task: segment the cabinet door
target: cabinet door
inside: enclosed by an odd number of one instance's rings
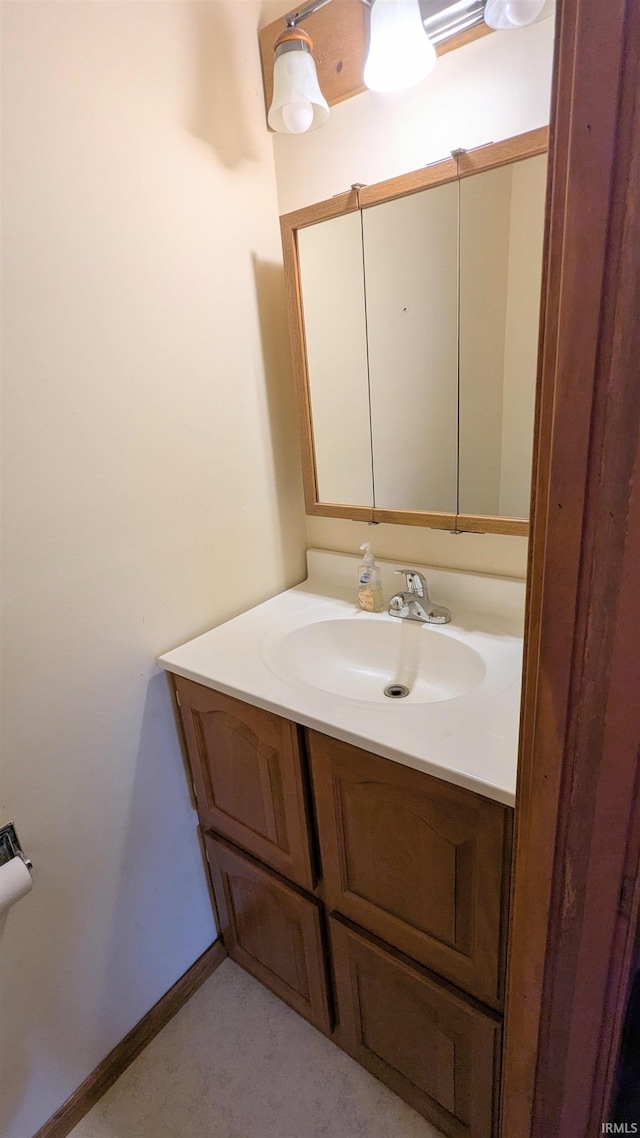
[[[484,1012],[444,986],[422,968],[331,917],[330,924],[340,1028],[340,1042],[346,1051],[451,1138],[492,1138],[500,1039],[500,1018]]]
[[[300,744],[299,727],[290,721],[183,678],[175,677],[189,759],[195,785],[199,816],[205,829],[214,829],[289,878],[309,889],[315,885],[311,850]]]
[[[504,889],[507,879],[505,864],[510,842],[510,809],[497,803],[400,764],[373,755],[314,732],[308,732],[327,905],[487,1003],[500,1007],[501,990]]]
[[[221,840],[205,834],[205,841],[224,942],[230,956],[300,1014],[326,1034],[331,1031],[321,920],[321,903],[285,882]]]

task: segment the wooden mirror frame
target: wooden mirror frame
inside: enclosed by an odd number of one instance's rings
[[[280,219],[300,444],[306,514],[342,518],[359,521],[392,523],[478,533],[487,532],[523,536],[529,534],[529,520],[519,518],[394,509],[321,502],[319,498],[314,443],[299,264],[297,233],[300,229],[443,184],[546,153],[548,148],[548,127],[542,127],[508,139],[470,150],[415,171],[369,186],[355,185],[347,192],[325,201],[282,215]]]

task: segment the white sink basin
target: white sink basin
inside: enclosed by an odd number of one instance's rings
[[[405,620],[380,620],[356,616],[351,619],[327,619],[299,627],[284,636],[271,650],[269,664],[284,677],[293,682],[302,682],[343,697],[370,702],[434,703],[455,699],[479,686],[486,675],[486,666],[478,652],[450,634],[444,634],[434,626]]]
[[[519,717],[524,582],[425,567],[432,597],[452,611],[451,624],[429,625],[359,611],[354,602],[358,558],[315,549],[309,552],[307,580],[162,656],[159,662],[168,670],[320,732],[509,804],[514,803]],[[384,595],[390,596],[399,583],[394,571],[407,563],[381,562]],[[383,688],[393,683],[406,685],[410,693],[402,698],[386,698]]]

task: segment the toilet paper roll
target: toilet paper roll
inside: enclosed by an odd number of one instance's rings
[[[21,857],[15,856],[0,867],[0,918],[4,915],[10,907],[31,891],[33,884],[30,872]]]

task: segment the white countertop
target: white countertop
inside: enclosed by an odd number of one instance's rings
[[[158,663],[167,670],[387,758],[418,769],[511,806],[515,802],[525,581],[411,565],[426,574],[432,600],[451,609],[450,625],[420,625],[420,635],[453,637],[463,641],[483,658],[487,670],[483,680],[463,696],[432,702],[355,700],[318,687],[283,669],[278,647],[291,631],[319,621],[349,619],[407,624],[387,614],[361,613],[355,604],[358,557],[310,549],[306,581],[160,657]],[[402,584],[392,571],[405,566],[380,560],[385,600]]]

